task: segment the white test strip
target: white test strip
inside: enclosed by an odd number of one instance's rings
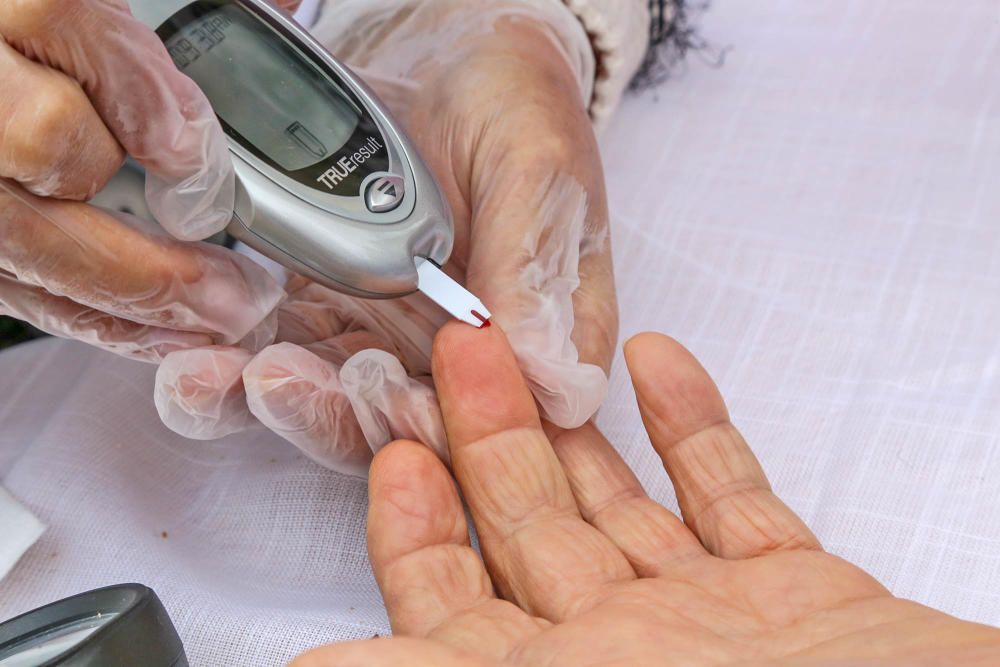
[[[433,262],[417,257],[415,261],[419,278],[418,289],[456,318],[469,324],[479,328],[489,325],[491,314],[478,298],[436,266]]]

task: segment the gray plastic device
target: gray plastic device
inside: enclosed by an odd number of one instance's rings
[[[226,231],[243,243],[292,270],[333,289],[365,298],[398,298],[420,289],[458,318],[480,327],[491,317],[481,302],[439,270],[450,256],[454,234],[448,202],[412,144],[370,89],[283,11],[262,0],[128,0],[133,15],[158,33],[178,69],[196,82],[206,94],[227,135],[237,178],[234,216]]]
[[[0,667],[187,667],[188,663],[182,643],[164,606],[152,590],[140,584],[122,584],[82,593],[42,607],[0,624]]]

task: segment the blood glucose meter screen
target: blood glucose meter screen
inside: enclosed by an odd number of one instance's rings
[[[360,122],[360,113],[338,86],[276,33],[244,10],[234,5],[223,5],[178,28],[166,42],[166,46],[177,67],[196,82],[206,94],[218,116],[250,144],[286,171],[295,171],[309,167],[333,155],[347,143]]]

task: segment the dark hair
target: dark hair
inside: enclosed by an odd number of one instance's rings
[[[700,35],[694,25],[694,17],[703,14],[711,4],[706,0],[695,2],[688,0],[650,0],[651,31],[650,48],[638,72],[631,82],[631,90],[640,90],[654,86],[666,80],[677,65],[692,51],[703,54],[710,63],[716,66],[723,65],[727,49],[715,49]]]

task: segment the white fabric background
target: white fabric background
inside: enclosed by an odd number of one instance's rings
[[[627,101],[605,138],[625,335],[644,329],[664,329],[690,346],[719,381],[737,421],[755,447],[778,492],[805,517],[829,549],[866,567],[896,592],[970,619],[1000,624],[1000,227],[1000,84],[1000,10],[993,0],[943,4],[930,0],[884,3],[836,0],[730,1],[718,3],[702,24],[714,43],[734,46],[723,69],[710,69],[694,58],[687,69],[656,91]],[[278,665],[312,644],[387,632],[386,622],[367,563],[363,539],[365,484],[324,472],[266,433],[205,444],[180,440],[158,425],[150,399],[153,369],[51,340],[0,354],[0,481],[51,527],[0,587],[0,618],[96,586],[136,580],[156,588],[180,629],[193,665]],[[601,423],[656,496],[672,506],[671,492],[645,442],[622,365],[618,363]]]

